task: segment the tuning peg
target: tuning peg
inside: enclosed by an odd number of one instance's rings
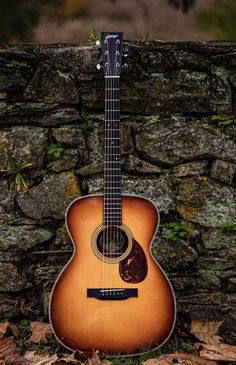
[[[126,54],[123,54],[123,57],[126,57],[124,58],[128,57],[128,54],[124,53]]]
[[[126,62],[122,67],[122,68],[127,69],[128,69],[128,64]]]
[[[96,67],[99,71],[102,67],[102,66],[99,62],[96,66]]]
[[[95,44],[98,46],[100,46],[100,41],[98,40],[96,40]]]

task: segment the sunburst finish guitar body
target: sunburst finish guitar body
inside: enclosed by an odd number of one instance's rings
[[[119,101],[119,70],[121,62],[122,33],[102,33],[103,51],[103,62],[105,66],[106,87],[105,102],[105,135],[104,191],[103,195],[94,195],[78,198],[68,207],[66,215],[67,228],[74,245],[74,253],[71,259],[59,276],[52,291],[50,302],[50,319],[54,333],[59,341],[66,347],[72,350],[80,350],[86,352],[96,350],[104,353],[130,355],[154,349],[163,344],[171,334],[175,320],[175,300],[172,288],[169,281],[161,268],[153,258],[150,249],[151,243],[159,224],[159,214],[154,204],[148,199],[133,195],[125,195],[121,193]]]

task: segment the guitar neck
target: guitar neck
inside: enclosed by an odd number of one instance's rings
[[[105,142],[104,147],[104,218],[103,216],[104,225],[122,225],[121,182],[121,164],[120,141],[120,76],[105,76],[105,123],[104,130],[105,128],[104,139]]]

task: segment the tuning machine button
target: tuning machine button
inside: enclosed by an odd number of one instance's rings
[[[99,62],[96,66],[96,67],[99,71],[102,67],[102,66]]]
[[[98,46],[100,46],[100,41],[98,40],[96,40],[95,44]]]

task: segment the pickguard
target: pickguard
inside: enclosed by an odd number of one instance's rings
[[[129,254],[124,260],[120,261],[119,266],[119,272],[120,276],[125,282],[130,283],[138,283],[144,280],[147,275],[147,270],[148,270],[146,257],[142,248],[139,244],[135,239],[132,239],[132,248]]]

